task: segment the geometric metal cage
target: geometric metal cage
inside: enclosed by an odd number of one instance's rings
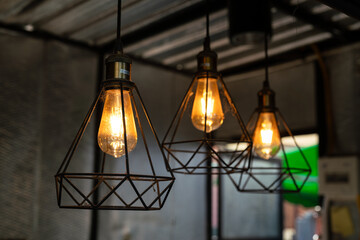
[[[238,172],[246,171],[250,166],[252,142],[250,137],[221,76],[218,72],[214,71],[200,69],[195,75],[164,137],[162,144],[168,162],[173,172],[187,174],[219,174],[228,174]],[[199,88],[203,88],[203,95],[205,100],[202,103],[203,118],[201,120],[204,124],[200,127],[194,123],[194,110],[196,102],[196,94],[199,94]],[[210,101],[211,97],[216,96],[217,89],[221,104],[218,108],[220,113],[216,115],[217,119],[208,117],[209,105],[216,109],[216,103]],[[237,148],[230,151],[221,149],[215,149],[213,145],[222,145],[230,143],[236,144]],[[232,139],[222,134],[222,130],[231,131],[239,137],[238,139]],[[211,129],[210,125],[217,120],[218,122],[217,129]],[[210,91],[213,86],[213,92]]]
[[[104,81],[101,89],[86,116],[61,165],[55,176],[58,207],[63,208],[90,209],[145,210],[158,210],[162,208],[173,185],[175,179],[172,172],[167,171],[169,168],[159,141],[151,122],[136,85],[128,79],[117,77]],[[119,92],[121,97],[120,111],[122,111],[122,126],[127,126],[126,124],[129,119],[125,117],[128,113],[124,105],[124,92],[128,91],[130,96],[131,106],[134,110],[134,116],[136,129],[140,134],[134,151],[130,151],[128,144],[128,137],[124,137],[124,155],[119,158],[115,158],[105,153],[102,153],[101,162],[99,163],[100,169],[98,172],[83,172],[84,167],[75,156],[78,149],[82,142],[83,135],[85,134],[91,119],[95,112],[102,109],[106,91],[114,90]],[[128,136],[127,132],[127,127],[123,127],[124,136]],[[98,124],[93,122],[94,126]],[[94,132],[91,128],[90,132]]]
[[[298,145],[281,113],[274,107],[270,108],[259,107],[252,115],[247,125],[248,130],[253,140],[255,130],[260,114],[265,112],[274,114],[280,135],[280,150],[274,157],[267,160],[263,160],[263,162],[269,161],[278,164],[275,166],[261,166],[261,161],[255,158],[256,154],[253,148],[253,156],[254,158],[248,171],[237,174],[229,175],[229,178],[240,192],[261,193],[293,193],[300,192],[309,178],[311,173],[311,167],[304,153]],[[284,144],[282,136],[288,136],[288,141]],[[297,151],[300,154],[292,154]],[[287,188],[282,188],[284,184]]]
[[[173,172],[186,174],[228,174],[245,171],[250,167],[251,155],[252,141],[240,116],[221,76],[217,70],[217,53],[211,50],[210,41],[209,1],[207,1],[206,24],[206,36],[204,40],[203,49],[197,56],[197,62],[198,70],[193,79],[163,139],[162,146],[166,153],[166,158]],[[223,145],[228,143],[234,143],[238,146],[232,151],[214,149],[214,145]],[[222,133],[229,131],[240,137],[238,140],[230,139]]]
[[[293,193],[300,192],[311,175],[311,167],[304,153],[298,145],[287,124],[284,118],[279,111],[275,104],[275,92],[271,90],[269,85],[268,62],[268,33],[265,32],[264,42],[265,58],[265,79],[263,83],[263,87],[258,93],[258,107],[251,116],[247,125],[247,129],[253,141],[252,156],[257,156],[263,159],[268,159],[267,164],[262,165],[260,161],[255,158],[250,163],[250,168],[245,172],[229,175],[229,177],[239,192],[268,193]],[[288,136],[291,140],[284,144],[282,136]]]

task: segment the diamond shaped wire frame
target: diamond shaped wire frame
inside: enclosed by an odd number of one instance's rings
[[[300,192],[303,187],[310,176],[311,172],[311,168],[309,163],[300,147],[298,145],[287,124],[282,115],[277,109],[265,112],[273,112],[280,132],[280,152],[274,157],[263,161],[267,161],[277,163],[279,167],[268,166],[264,167],[260,166],[259,161],[255,158],[257,153],[253,153],[254,158],[248,171],[235,174],[229,175],[230,179],[236,187],[238,191],[242,192],[265,193],[293,193]],[[259,116],[262,111],[263,110],[257,109],[252,115],[247,126],[249,133],[253,136]],[[283,143],[282,136],[290,136],[291,140],[285,146]],[[300,157],[294,157],[293,151],[297,151],[300,153]],[[284,183],[286,183],[286,189],[282,188]]]
[[[183,99],[163,140],[162,145],[167,159],[172,171],[176,173],[191,174],[209,174],[210,171],[214,174],[227,174],[245,171],[250,167],[252,141],[230,95],[220,74],[208,71],[204,71],[196,74],[191,83]],[[219,93],[221,103],[221,107],[224,114],[223,122],[219,128],[209,133],[205,129],[207,118],[205,117],[205,125],[203,131],[196,129],[191,119],[196,90],[199,85],[199,79],[206,79],[206,97],[209,93],[209,79],[216,79],[216,83]],[[232,143],[237,144],[237,148],[230,151],[214,147],[221,145]],[[239,137],[235,140],[221,134],[222,129]],[[207,100],[203,109],[208,109]],[[212,161],[214,164],[208,164]]]
[[[110,88],[103,87],[97,96],[83,122],[55,177],[58,207],[63,208],[91,209],[130,210],[158,210],[162,208],[166,200],[175,180],[172,172],[168,171],[169,167],[162,149],[138,90],[135,84],[127,80],[112,80],[112,87],[109,89],[118,89],[121,93],[121,104],[122,112],[125,112],[123,91],[129,91],[131,100],[131,104],[134,110],[135,120],[136,127],[141,136],[138,140],[134,151],[130,152],[127,147],[127,138],[124,139],[125,143],[125,155],[119,158],[113,158],[112,156],[102,153],[99,172],[82,172],[79,168],[73,170],[80,165],[73,162],[79,161],[75,156],[84,134],[96,109],[101,110],[105,91]],[[124,126],[126,125],[126,114],[122,114]],[[136,161],[140,169],[133,169]],[[157,174],[159,165],[161,168],[161,175]],[[124,129],[124,136],[126,136],[126,127]],[[140,153],[133,153],[141,149]],[[98,128],[97,123],[93,124]],[[145,120],[142,125],[141,120]],[[149,139],[153,140],[151,143]]]

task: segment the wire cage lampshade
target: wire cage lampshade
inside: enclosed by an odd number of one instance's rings
[[[266,77],[264,82],[263,89],[258,92],[258,108],[256,108],[247,125],[247,129],[253,141],[252,157],[254,158],[248,171],[229,176],[231,180],[239,191],[244,192],[257,192],[286,193],[299,192],[309,178],[311,173],[311,167],[304,153],[298,145],[285,120],[275,104],[275,92],[270,89],[268,77],[267,54],[267,37],[265,37]],[[286,142],[283,138],[286,137]]]
[[[204,50],[197,55],[198,69],[184,97],[162,142],[166,157],[172,170],[176,173],[193,174],[227,174],[244,171],[250,166],[250,159],[252,143],[251,139],[230,95],[221,75],[217,70],[217,54],[210,49],[209,26],[209,11],[207,11],[206,20],[206,37],[204,43]],[[216,147],[234,142],[237,146],[233,151],[224,150]],[[236,139],[230,138],[223,132],[229,132],[239,137]]]
[[[56,175],[56,185],[58,206],[68,208],[111,209],[156,210],[162,207],[174,182],[174,177],[172,173],[167,171],[166,162],[158,139],[136,85],[130,81],[130,72],[131,60],[125,56],[120,54],[113,54],[106,59],[107,71],[107,78],[103,81],[101,89],[84,120],[67,154]],[[74,161],[75,153],[89,124],[90,120],[96,109],[102,109],[102,115],[100,125],[95,127],[99,128],[97,139],[99,147],[102,151],[101,167],[99,172],[89,172],[75,171],[71,168]],[[137,151],[143,152],[139,159],[133,159],[140,154],[133,153]],[[161,168],[164,175],[158,175],[156,170]],[[98,200],[94,199],[95,191],[99,194]],[[135,168],[141,165],[141,169]]]
[[[253,140],[253,160],[248,171],[229,176],[231,180],[240,192],[259,192],[284,193],[299,192],[303,187],[310,176],[311,172],[311,167],[305,155],[297,143],[293,135],[284,118],[274,104],[274,92],[268,88],[265,88],[259,92],[259,106],[252,115],[247,125],[247,128]],[[274,163],[269,166],[264,166],[259,159],[263,159],[263,163],[267,161]],[[285,143],[282,137],[287,137]],[[296,152],[300,154],[293,154]]]
[[[226,174],[243,171],[249,168],[252,143],[250,137],[242,120],[232,100],[224,82],[221,76],[216,70],[216,54],[208,49],[198,54],[199,70],[195,75],[169,128],[165,136],[162,144],[168,161],[171,168],[175,173],[194,174],[208,174],[211,169],[213,174]],[[237,145],[236,149],[230,151],[215,149],[215,146],[223,145],[233,143]],[[224,129],[240,136],[238,139],[230,139],[223,136],[218,132]],[[208,164],[212,159],[212,165]]]
[[[122,53],[122,45],[118,33],[118,39],[114,53],[106,58],[106,79],[102,81],[101,89],[90,108],[55,177],[58,206],[62,208],[93,209],[142,210],[158,210],[162,208],[172,187],[175,179],[165,160],[165,156],[137,87],[131,80],[131,59]],[[97,134],[97,146],[101,155],[98,169],[90,169],[77,153],[84,145],[89,144],[83,139],[86,134],[92,136],[94,129],[98,129]],[[102,112],[100,121],[90,121],[97,112]],[[119,0],[119,10],[121,5]],[[118,29],[120,25],[118,21]]]

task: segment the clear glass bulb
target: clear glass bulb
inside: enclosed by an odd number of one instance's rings
[[[208,78],[208,91],[206,91],[206,87],[207,83],[206,78],[199,78],[194,100],[191,117],[192,122],[195,128],[201,131],[205,130],[204,129],[205,123],[205,115],[206,117],[206,132],[208,133],[218,128],[222,125],[224,118],[224,114],[222,108],[217,81],[217,79],[213,78]]]
[[[280,135],[276,120],[274,113],[270,112],[261,112],[258,119],[254,133],[253,139],[254,149],[255,153],[260,157],[264,159],[268,159],[276,155],[280,149]]]
[[[119,89],[114,89],[105,91],[105,98],[102,116],[98,132],[98,144],[102,151],[117,158],[122,157],[125,153],[125,149],[123,117],[122,105],[121,92]],[[128,152],[132,151],[135,147],[137,142],[137,134],[133,111],[132,108],[129,91],[124,90],[123,93],[124,102],[125,120],[126,124],[127,146]]]

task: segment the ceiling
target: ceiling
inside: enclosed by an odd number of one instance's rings
[[[205,34],[205,0],[123,0],[122,21],[122,37],[126,53],[133,57],[161,66],[187,73],[194,72],[196,68],[195,55],[202,50],[202,45]],[[95,49],[111,50],[115,38],[116,24],[117,0],[0,0],[0,28],[26,32],[33,36],[40,35],[82,45]],[[270,60],[287,61],[289,57],[298,57],[305,53],[308,45],[316,43],[324,48],[347,44],[360,40],[360,3],[355,0],[272,0],[272,20],[273,34],[269,49]],[[241,45],[235,46],[229,43],[228,30],[227,3],[223,0],[211,0],[210,31],[212,49],[218,53],[219,60],[218,69],[227,75],[235,74],[252,66],[255,67],[263,62],[264,55],[262,45]]]

